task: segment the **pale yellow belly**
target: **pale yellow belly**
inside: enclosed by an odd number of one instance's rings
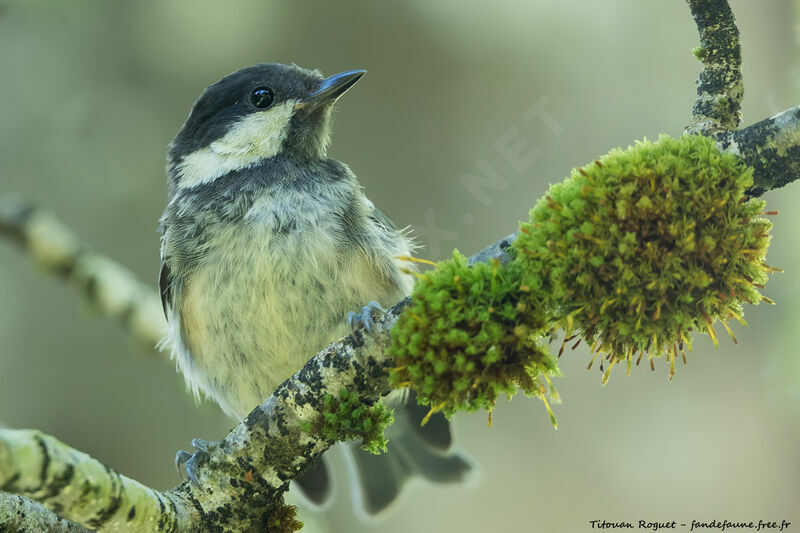
[[[178,355],[180,364],[190,386],[217,401],[227,414],[241,418],[266,399],[278,385],[297,371],[321,349],[334,340],[348,333],[345,314],[350,310],[358,310],[372,299],[384,305],[392,305],[404,295],[410,286],[394,267],[388,272],[385,264],[378,265],[364,254],[343,250],[323,232],[318,235],[306,234],[295,242],[271,242],[264,236],[225,242],[225,253],[210,253],[192,275],[184,287],[179,312],[184,346]]]

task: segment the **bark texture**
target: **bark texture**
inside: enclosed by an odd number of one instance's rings
[[[729,131],[737,129],[740,119],[740,108],[743,95],[743,85],[741,71],[741,47],[739,33],[734,17],[727,0],[687,0],[699,32],[700,40],[700,47],[695,49],[695,55],[704,65],[697,81],[697,99],[692,111],[692,118],[686,132],[713,136],[722,131]]]

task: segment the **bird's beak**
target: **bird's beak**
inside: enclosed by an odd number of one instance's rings
[[[306,99],[301,101],[296,104],[295,109],[304,109],[310,111],[323,104],[334,102],[360,79],[366,72],[366,70],[350,70],[326,78],[322,80],[318,89],[309,95]]]

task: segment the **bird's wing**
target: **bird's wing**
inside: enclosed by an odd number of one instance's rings
[[[373,205],[373,212],[372,216],[375,220],[389,229],[394,230],[398,230],[397,226],[394,223],[389,217],[378,208]]]
[[[162,259],[160,268],[159,279],[159,285],[162,307],[166,318],[167,316],[167,310],[172,302],[172,296],[171,287],[173,279],[166,261]]]

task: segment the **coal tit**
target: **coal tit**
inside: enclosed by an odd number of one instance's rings
[[[241,420],[328,343],[350,333],[345,314],[371,301],[390,306],[409,293],[414,282],[400,256],[409,256],[413,246],[406,232],[397,228],[366,196],[351,169],[326,155],[331,135],[331,111],[336,100],[362,77],[364,70],[349,71],[325,78],[318,71],[268,62],[239,70],[208,87],[198,99],[167,153],[168,204],[161,219],[161,267],[159,284],[164,308],[169,324],[168,344],[191,392],[211,398],[230,416]],[[415,473],[442,483],[463,480],[472,468],[468,459],[453,451],[449,424],[439,415],[422,429],[418,421],[426,412],[412,400],[398,402],[394,435],[386,456],[370,457],[347,445],[358,505],[369,515],[386,507],[396,497],[404,481]],[[299,481],[306,495],[316,504],[328,499],[331,484],[325,463],[318,463]]]

